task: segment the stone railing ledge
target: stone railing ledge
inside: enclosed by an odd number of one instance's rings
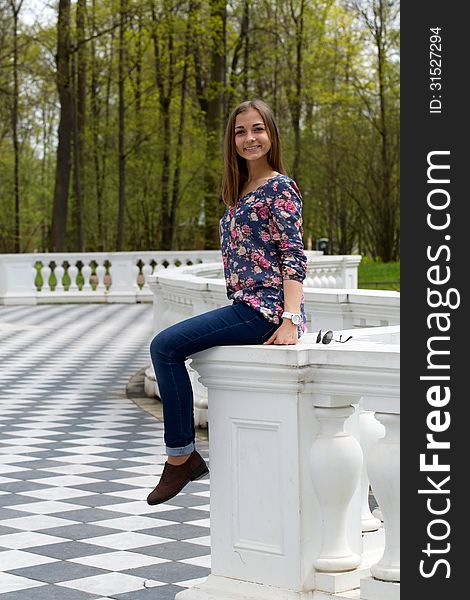
[[[384,307],[388,305],[395,306],[397,301],[400,297],[400,292],[389,290],[373,290],[373,302],[376,304]],[[345,290],[348,295],[348,300],[350,303],[371,305],[371,290],[363,289],[357,289],[355,290]]]
[[[355,398],[357,403],[363,394],[371,398],[391,395],[399,397],[399,377],[400,355],[398,343],[385,343],[380,339],[384,334],[378,331],[374,334],[358,335],[358,330],[345,330],[334,334],[336,338],[340,333],[345,339],[350,334],[356,337],[344,344],[332,342],[328,345],[316,344],[316,334],[305,334],[295,346],[257,345],[221,347],[213,348],[199,353],[192,363],[201,376],[201,382],[207,387],[217,386],[220,375],[220,370],[224,371],[224,387],[232,383],[235,389],[260,387],[267,390],[276,389],[284,384],[291,388],[291,381],[296,380],[299,390],[309,391],[313,394],[324,396],[324,389],[329,388],[328,399],[321,400],[320,404],[315,400],[317,406],[337,406],[344,405],[344,397]],[[385,333],[388,338],[400,328],[393,326]],[[259,376],[262,367],[264,376]],[[303,371],[303,375],[299,375],[299,369]]]
[[[185,273],[179,273],[177,269],[172,269],[171,273],[163,272],[155,275],[149,275],[147,279],[150,287],[159,283],[163,283],[169,288],[192,290],[196,290],[200,292],[204,292],[208,290],[208,285],[211,280]]]

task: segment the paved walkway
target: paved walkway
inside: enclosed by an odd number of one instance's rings
[[[49,305],[34,307],[0,307],[0,600],[172,600],[177,592],[207,576],[210,570],[209,507],[209,479],[193,482],[181,494],[164,505],[149,508],[144,499],[155,484],[164,464],[162,423],[125,396],[125,387],[130,378],[149,362],[148,345],[151,336],[152,306],[138,305]],[[201,442],[198,448],[207,459],[207,443]]]

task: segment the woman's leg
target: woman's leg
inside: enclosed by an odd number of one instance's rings
[[[169,459],[165,464],[160,481],[147,498],[148,504],[153,505],[165,502],[176,495],[190,482],[200,478],[209,472],[206,463],[194,448],[195,439],[192,389],[185,363],[188,356],[217,345],[253,344],[262,343],[273,333],[277,326],[270,323],[258,312],[242,303],[214,310],[181,322],[159,333],[151,342],[151,355],[163,405],[165,438]],[[183,460],[181,464],[174,463]]]
[[[163,409],[166,448],[168,456],[185,457],[195,449],[195,435],[192,387],[185,364],[186,359],[193,354],[217,345],[260,344],[275,330],[276,326],[268,321],[258,312],[242,303],[232,305],[216,309],[178,323],[160,332],[151,342],[150,351],[153,365],[158,383]]]

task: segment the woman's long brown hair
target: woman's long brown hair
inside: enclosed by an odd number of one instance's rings
[[[251,108],[255,109],[260,113],[268,134],[271,143],[271,147],[267,155],[267,159],[271,168],[279,173],[286,174],[282,161],[281,150],[278,128],[271,108],[263,101],[256,99],[249,101],[244,101],[233,110],[227,121],[224,142],[224,168],[222,186],[222,199],[227,206],[235,206],[237,202],[244,184],[248,178],[248,172],[246,160],[237,154],[235,140],[235,124],[237,115]]]

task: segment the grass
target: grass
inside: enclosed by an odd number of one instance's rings
[[[358,268],[358,287],[364,289],[374,289],[400,291],[400,262],[392,262],[386,263],[375,261],[364,256]]]

